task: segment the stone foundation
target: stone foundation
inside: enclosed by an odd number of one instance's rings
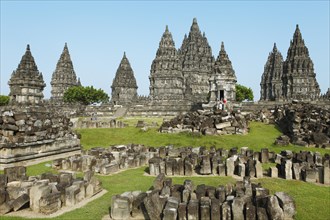
[[[70,123],[70,119],[61,114],[59,110],[50,109],[43,106],[7,106],[4,108],[0,109],[0,168],[3,169],[5,167],[12,166],[23,161],[27,162],[32,160],[50,158],[58,154],[66,154],[66,156],[79,153],[81,149],[79,137],[71,130],[72,123]]]

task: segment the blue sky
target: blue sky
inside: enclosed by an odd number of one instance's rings
[[[102,89],[111,94],[110,87],[121,59],[125,50],[133,69],[139,88],[137,92],[141,95],[149,95],[149,75],[152,61],[155,57],[158,45],[167,24],[178,49],[181,46],[184,34],[188,34],[194,17],[196,17],[201,31],[205,33],[215,58],[219,53],[221,41],[224,41],[226,50],[232,62],[239,83],[247,86],[253,89],[256,101],[260,96],[260,81],[268,55],[275,41],[285,60],[288,48],[294,32],[296,24],[298,24],[314,64],[317,79],[323,94],[330,86],[329,55],[329,1],[43,1],[1,1],[1,64],[1,75],[0,93],[8,95],[9,91],[8,81],[12,73],[17,67],[28,44],[47,85],[44,91],[45,98],[50,98],[51,84],[51,77],[66,41],[67,42],[76,73],[84,86],[91,85]]]

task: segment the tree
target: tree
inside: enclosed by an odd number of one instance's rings
[[[82,104],[87,105],[94,103],[108,102],[109,98],[109,96],[101,89],[96,89],[92,86],[82,87],[84,86],[73,86],[68,89],[64,94],[63,101],[69,103],[78,103]]]
[[[10,100],[9,96],[1,95],[0,96],[0,106],[8,105],[8,104]]]
[[[244,100],[246,100],[253,101],[254,97],[252,89],[239,84],[236,84],[236,101],[240,102]]]

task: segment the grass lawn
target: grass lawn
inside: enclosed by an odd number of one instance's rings
[[[278,147],[273,145],[274,139],[281,134],[273,125],[267,125],[254,122],[250,124],[250,133],[246,135],[216,136],[197,136],[189,134],[162,134],[157,132],[157,129],[151,129],[146,132],[141,131],[137,128],[131,127],[120,129],[81,129],[77,131],[82,134],[81,142],[85,150],[93,147],[100,146],[106,147],[111,145],[132,143],[141,144],[148,146],[163,146],[171,144],[175,146],[213,146],[226,148],[247,146],[254,150],[259,150],[266,147],[272,151],[279,152],[286,149],[294,151],[306,150],[317,151],[323,153],[330,153],[330,150],[311,148],[306,148],[295,146]],[[301,181],[270,178],[262,178],[254,181],[262,183],[263,187],[270,189],[272,194],[277,191],[283,191],[288,193],[294,198],[297,208],[297,212],[296,219],[301,220],[309,219],[318,220],[323,220],[330,219],[330,187],[302,182]],[[53,219],[93,219],[97,220],[108,214],[112,195],[119,194],[128,191],[140,190],[145,191],[149,189],[152,185],[154,177],[143,175],[146,167],[133,169],[109,176],[97,176],[102,182],[104,187],[108,192],[103,196],[91,202],[85,206]],[[195,186],[199,184],[205,184],[214,186],[223,185],[227,183],[235,183],[234,179],[230,177],[223,177],[211,176],[209,177],[172,177],[174,184],[182,184],[185,179],[189,179],[193,180]],[[46,162],[28,167],[28,175],[37,175],[43,172],[57,172],[48,166],[52,162]],[[127,119],[131,125],[136,124],[137,118]],[[262,165],[264,169],[274,165],[269,163]],[[0,219],[20,219],[22,218],[4,217],[2,215]],[[152,117],[150,121],[155,121]]]
[[[204,146],[208,147],[213,146],[229,149],[233,147],[242,147],[246,146],[254,150],[259,151],[263,148],[267,148],[271,151],[279,152],[283,150],[290,150],[298,152],[302,150],[319,151],[321,154],[330,153],[330,149],[314,148],[309,148],[291,145],[282,147],[274,145],[275,138],[282,134],[280,131],[276,129],[274,125],[268,125],[256,122],[250,122],[250,132],[246,135],[207,136],[197,135],[187,133],[175,134],[158,133],[156,128],[152,128],[145,132],[134,127],[120,128],[109,128],[87,129],[79,129],[78,133],[82,134],[81,145],[82,143],[84,149],[89,149],[93,147],[105,147],[118,144],[128,144],[132,143],[139,144],[143,144],[147,146],[152,146],[156,147],[169,145],[173,145],[177,147],[186,146]],[[132,122],[135,119],[131,119],[131,124],[137,124]]]

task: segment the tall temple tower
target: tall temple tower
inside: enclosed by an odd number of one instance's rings
[[[21,60],[16,70],[12,74],[8,84],[10,87],[10,95],[9,93],[11,103],[35,104],[40,104],[43,98],[43,90],[46,85],[44,82],[42,73],[38,71],[38,69],[30,50],[30,46],[27,45],[26,51]]]
[[[164,32],[160,41],[156,56],[152,63],[149,79],[150,81],[150,95],[153,100],[184,100],[184,81],[182,73],[181,68],[179,57],[171,34],[168,29],[168,26],[166,26],[165,32]]]
[[[209,91],[209,78],[212,72],[212,67],[214,60],[211,48],[208,43],[207,39],[204,34],[202,35],[197,22],[197,18],[194,18],[188,37],[185,35],[182,45],[179,51],[179,55],[182,67],[183,75],[185,82],[185,93],[187,97],[190,93],[193,101],[198,102],[206,102]]]
[[[278,50],[275,42],[274,45],[272,52],[270,52],[266,63],[264,67],[264,72],[262,76],[260,85],[261,87],[260,100],[271,101],[273,101],[278,100],[283,98],[282,84],[283,62],[283,58],[281,54]]]
[[[115,105],[130,105],[133,101],[137,99],[137,88],[138,88],[134,74],[128,59],[127,58],[125,52],[116,73],[116,75],[114,79],[111,87],[112,91],[111,96],[111,103]]]
[[[283,89],[284,97],[289,100],[295,99],[302,100],[314,100],[318,98],[320,94],[320,89],[315,77],[316,75],[314,71],[313,63],[309,55],[308,49],[306,47],[300,31],[298,25],[296,25],[296,29],[293,36],[293,40],[290,41],[290,46],[287,53],[287,57],[283,65]]]
[[[62,53],[57,63],[55,71],[53,73],[51,83],[52,88],[51,93],[51,100],[54,101],[61,101],[63,100],[63,96],[66,90],[71,87],[74,86],[80,85],[80,80],[77,81],[77,79],[76,74],[74,70],[72,61],[69,52],[67,45],[67,43],[66,42]]]
[[[213,73],[209,80],[210,84],[210,102],[218,100],[225,99],[229,101],[235,101],[236,99],[236,84],[237,80],[234,69],[233,70],[232,64],[226,52],[224,47],[224,43],[222,41],[220,51],[213,68]]]

